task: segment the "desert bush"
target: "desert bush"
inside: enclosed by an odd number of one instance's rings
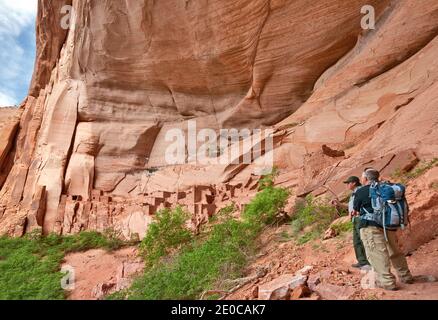
[[[192,247],[183,249],[177,258],[170,263],[161,263],[157,265],[134,282],[129,295],[129,299],[196,299],[205,289],[210,288],[225,274],[228,277],[238,276],[241,268],[244,264],[246,260],[246,253],[248,253],[254,236],[247,227],[247,225],[233,219],[229,219],[228,221],[215,225],[208,240],[201,243],[194,243]]]
[[[315,199],[312,195],[308,195],[305,200],[296,206],[294,215],[292,217],[292,221],[291,225],[293,234],[297,240],[297,244],[303,244],[311,240],[313,240],[321,236],[323,232],[327,229],[334,220],[339,217],[335,208],[330,205],[323,199]]]
[[[244,211],[242,216],[248,223],[252,223],[257,226],[261,226],[265,224],[269,224],[273,222],[284,207],[289,194],[287,190],[283,188],[277,188],[270,186],[264,188],[261,192],[257,193],[255,197],[246,207]]]
[[[331,228],[336,232],[336,234],[351,233],[354,227],[352,222],[351,221],[349,222],[342,223],[338,223],[334,224]]]
[[[167,255],[172,251],[177,249],[192,240],[192,235],[185,222],[189,219],[189,214],[180,207],[177,207],[175,210],[165,209],[157,213],[155,221],[149,225],[147,233],[140,246],[140,250],[146,262],[146,266],[151,267],[163,257]]]

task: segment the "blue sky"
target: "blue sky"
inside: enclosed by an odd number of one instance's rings
[[[0,0],[0,94],[0,106],[8,106],[20,104],[27,94],[33,70],[35,55],[35,23],[37,7],[37,0]]]

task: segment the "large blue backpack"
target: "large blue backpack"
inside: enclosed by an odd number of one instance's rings
[[[370,187],[370,197],[373,210],[374,220],[386,230],[396,230],[400,228],[404,229],[409,223],[408,219],[409,207],[405,195],[406,187],[401,184],[394,184],[387,182],[381,182],[377,183],[373,183]]]

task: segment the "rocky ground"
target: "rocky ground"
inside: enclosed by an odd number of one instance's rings
[[[409,285],[399,284],[401,290],[393,292],[386,291],[379,289],[369,289],[371,275],[350,266],[356,262],[350,233],[345,233],[327,240],[315,240],[299,247],[293,239],[283,236],[291,232],[291,227],[286,225],[270,230],[263,235],[261,242],[260,255],[250,266],[247,270],[248,274],[254,274],[256,269],[265,268],[270,271],[264,277],[247,284],[239,290],[227,297],[227,299],[253,299],[257,297],[260,288],[270,287],[269,283],[285,273],[293,275],[303,268],[311,267],[307,284],[314,293],[310,298],[321,299],[438,299],[438,282],[430,282],[433,278],[438,279],[438,270],[435,265],[438,258],[438,233],[434,227],[433,215],[436,210],[436,189],[431,187],[438,177],[437,172],[438,168],[435,167],[416,178],[408,182],[408,191],[407,195],[411,208],[411,226],[405,230],[398,233],[399,245],[406,254],[409,265],[414,276],[418,277],[416,283]],[[427,238],[422,237],[427,233],[421,229],[435,230],[435,234],[429,232]]]
[[[363,271],[350,267],[355,261],[351,234],[346,234],[324,241],[318,240],[302,246],[295,245],[293,240],[286,242],[280,235],[290,227],[285,225],[268,231],[263,237],[261,251],[257,259],[247,267],[248,276],[254,275],[261,269],[267,270],[266,275],[247,284],[232,294],[225,299],[253,300],[258,298],[259,288],[265,286],[272,281],[289,274],[293,275],[307,266],[311,267],[309,273],[308,285],[316,292],[306,294],[300,299],[381,300],[438,300],[438,282],[427,282],[423,277],[432,276],[438,279],[438,270],[435,265],[438,258],[438,237],[420,247],[407,257],[409,265],[414,276],[423,278],[411,285],[399,284],[400,290],[392,292],[379,289],[362,289],[361,282],[365,275]],[[93,250],[83,253],[77,253],[69,255],[65,258],[64,266],[68,265],[75,268],[75,289],[69,293],[68,298],[72,300],[93,299],[102,299],[107,295],[128,286],[133,277],[141,271],[143,265],[137,254],[136,247],[130,247],[111,253],[101,250]],[[314,284],[317,279],[321,282],[317,285]]]
[[[346,235],[324,241],[318,241],[301,246],[297,246],[292,242],[278,243],[278,236],[289,226],[283,226],[272,233],[272,237],[264,246],[263,255],[250,266],[249,271],[264,266],[270,270],[266,276],[245,286],[231,295],[226,299],[255,299],[258,288],[284,274],[294,274],[306,266],[311,266],[308,283],[318,294],[313,294],[310,298],[334,300],[355,299],[361,300],[366,299],[438,299],[438,282],[428,283],[421,279],[418,283],[410,285],[399,284],[400,291],[391,292],[380,289],[363,289],[360,282],[366,274],[350,266],[356,262],[352,245],[352,235]],[[438,258],[438,238],[422,246],[411,254],[407,259],[412,272],[414,276],[433,276],[438,278],[438,271],[435,266]],[[315,279],[319,279],[320,284],[314,285]]]

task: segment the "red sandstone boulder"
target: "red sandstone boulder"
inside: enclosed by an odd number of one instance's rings
[[[354,288],[346,286],[340,286],[327,283],[321,283],[316,286],[315,290],[323,299],[328,300],[348,300],[353,296],[355,292]]]
[[[288,299],[291,291],[300,286],[305,284],[307,280],[307,276],[299,275],[284,274],[272,281],[268,283],[259,286],[259,290],[258,297],[259,300],[284,300]]]

